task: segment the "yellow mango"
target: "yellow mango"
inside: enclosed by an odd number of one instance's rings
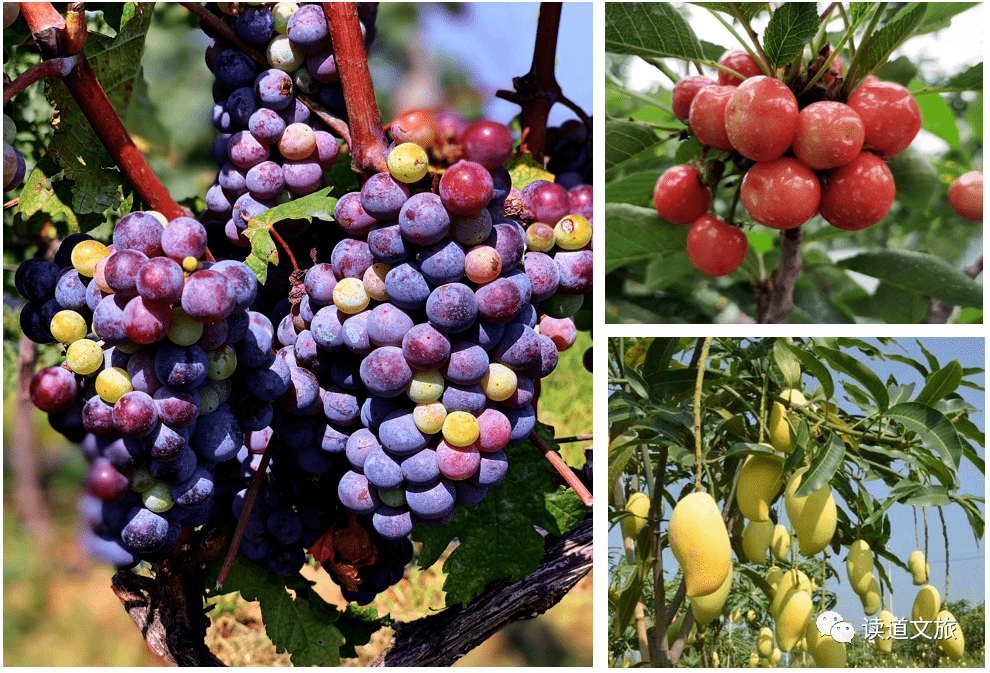
[[[772,566],[765,575],[765,579],[770,586],[773,594],[775,594],[779,586],[780,581],[783,576],[783,572],[778,566]]]
[[[699,626],[705,626],[717,617],[721,612],[728,597],[732,582],[733,574],[731,569],[722,585],[714,592],[707,595],[690,598],[691,608],[694,615],[695,621]]]
[[[773,523],[769,520],[766,521],[748,521],[743,533],[742,544],[745,558],[752,563],[765,563],[768,549],[769,549],[774,529]]]
[[[937,589],[933,586],[929,584],[922,587],[917,594],[912,607],[912,620],[917,621],[921,620],[928,621],[934,621],[938,614],[941,603],[941,598]]]
[[[774,527],[771,542],[771,548],[774,558],[778,561],[784,562],[788,560],[791,544],[791,537],[789,532],[785,526],[779,524]]]
[[[625,506],[625,510],[629,515],[622,519],[622,529],[625,537],[629,538],[636,539],[647,523],[647,519],[650,506],[650,498],[646,494],[639,492],[634,492],[629,498]]]
[[[779,613],[785,599],[790,591],[795,590],[802,591],[810,596],[811,590],[810,585],[810,581],[806,574],[794,568],[783,573],[774,596],[771,606],[771,611],[775,618]]]
[[[860,596],[865,615],[871,616],[879,610],[881,597],[879,585],[874,574],[871,572],[869,576],[870,580],[867,590]]]
[[[813,605],[811,595],[802,591],[791,590],[782,603],[780,610],[776,617],[776,641],[782,651],[790,651],[794,648],[798,640],[802,637],[811,621],[813,610]]]
[[[856,540],[850,547],[846,562],[847,575],[849,579],[851,588],[861,597],[865,594],[869,587],[874,565],[873,555],[870,546],[864,540]]]
[[[769,517],[770,505],[780,492],[783,485],[783,458],[761,454],[753,454],[746,458],[741,468],[737,487],[736,498],[739,509],[743,516],[752,521],[767,521]]]
[[[893,614],[886,610],[881,610],[878,616],[878,620],[882,624],[878,630],[880,634],[872,641],[882,653],[889,654],[892,649],[893,640],[891,631],[892,625],[896,618]]]
[[[825,636],[819,636],[814,646],[811,650],[812,657],[817,665],[822,668],[841,668],[846,667],[846,649],[845,644],[834,640],[829,634]]]
[[[792,426],[791,412],[781,401],[774,401],[769,419],[768,428],[770,442],[775,450],[788,454],[794,451],[797,438],[796,423]],[[788,389],[780,392],[780,397],[784,398],[797,405],[807,405],[807,400],[800,391],[793,389]]]
[[[684,574],[688,597],[704,596],[717,591],[731,571],[731,548],[728,533],[717,504],[707,492],[694,492],[682,498],[675,507],[670,518],[668,533],[670,547]]]
[[[788,481],[785,493],[785,505],[789,518],[798,538],[800,553],[805,556],[811,556],[820,552],[826,548],[834,535],[837,523],[837,510],[830,486],[826,483],[807,497],[798,497],[794,495],[800,486],[802,478],[808,467],[797,469]]]
[[[930,566],[927,563],[923,552],[919,550],[915,550],[909,555],[908,564],[909,569],[912,574],[914,584],[920,586],[927,583],[930,570]]]
[[[756,667],[759,661],[759,655],[755,652],[751,652],[749,656],[748,663],[748,667],[752,668]]]
[[[941,638],[937,641],[940,647],[947,656],[954,661],[960,661],[963,656],[965,643],[961,626],[957,623],[952,630],[952,635]],[[949,621],[955,621],[954,616],[949,611],[943,610],[937,614],[937,619],[944,622]],[[945,634],[949,633],[948,627],[945,627]]]
[[[761,656],[768,657],[772,654],[773,646],[773,631],[768,627],[762,627],[758,633],[756,639],[757,653]]]

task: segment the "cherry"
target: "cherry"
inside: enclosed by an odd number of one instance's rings
[[[743,205],[754,221],[769,227],[782,230],[799,227],[817,213],[821,196],[821,187],[813,171],[793,157],[781,157],[773,161],[758,163],[747,172],[743,179],[740,196]]]
[[[690,228],[687,238],[687,252],[691,261],[701,272],[713,277],[728,275],[737,269],[745,258],[748,247],[747,236],[739,229],[729,225],[719,216],[712,214],[706,214],[697,219]]]
[[[796,97],[784,83],[776,79],[760,75],[752,77],[743,82],[729,100],[725,113],[725,125],[729,140],[735,149],[748,158],[757,161],[769,161],[780,157],[791,145],[796,130],[799,112]]]
[[[720,59],[718,63],[743,75],[747,78],[764,74],[757,61],[744,50],[730,50]],[[718,80],[718,85],[737,85],[741,84],[743,80],[724,71],[719,71]]]
[[[800,112],[792,147],[795,155],[807,166],[816,170],[827,170],[847,164],[859,154],[863,147],[865,134],[864,124],[858,114],[849,106],[838,102],[828,101],[821,101],[810,104]]]
[[[669,168],[659,179],[654,189],[654,205],[660,217],[674,224],[689,225],[708,211],[712,202],[712,193],[710,188],[702,182],[698,171],[685,164]]]
[[[921,127],[921,117],[919,105],[908,89],[896,83],[877,81],[862,86],[849,97],[848,105],[858,113],[864,123],[865,131],[865,147],[872,149],[884,157],[891,157],[903,151],[914,139]]]
[[[959,216],[971,221],[978,222],[983,222],[983,177],[980,171],[971,171],[957,178],[950,186],[948,192],[948,203]]]
[[[717,85],[700,89],[691,104],[689,117],[691,130],[703,144],[716,149],[727,150],[734,149],[726,132],[725,119],[726,107],[731,97],[737,90],[737,86],[721,86]]]
[[[882,159],[871,153],[864,151],[847,164],[831,172],[821,195],[820,212],[824,219],[837,228],[849,231],[857,231],[877,223],[887,215],[895,198],[896,188],[892,174]]]
[[[690,106],[698,92],[702,89],[716,84],[713,80],[703,76],[693,76],[682,79],[673,87],[672,94],[672,108],[676,118],[682,122],[688,122],[690,113]]]

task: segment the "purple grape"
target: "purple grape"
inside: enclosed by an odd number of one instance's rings
[[[371,352],[360,364],[360,378],[371,393],[380,397],[394,397],[403,393],[412,379],[412,372],[403,355],[402,349],[394,347],[380,347]]]
[[[308,158],[301,160],[284,160],[282,168],[286,187],[295,194],[300,195],[310,194],[318,189],[322,183],[323,177],[322,169],[317,161]]]
[[[410,261],[393,267],[386,275],[385,288],[391,302],[401,308],[412,310],[423,308],[431,294],[431,290],[424,276],[420,271],[418,262]]]
[[[336,244],[331,254],[331,264],[337,278],[341,279],[347,277],[361,278],[365,272],[374,262],[374,258],[367,243],[362,240],[351,238],[344,238]]]
[[[464,276],[465,253],[464,248],[457,242],[449,238],[445,238],[440,241],[422,250],[419,255],[419,260],[422,273],[429,283],[436,285],[458,282]]]
[[[445,388],[441,401],[448,412],[455,411],[464,411],[476,416],[484,410],[487,402],[487,398],[484,391],[480,385],[472,385],[464,386],[452,384]]]
[[[479,305],[476,293],[472,292],[467,286],[460,283],[451,283],[437,287],[430,295],[426,303],[426,314],[432,325],[439,331],[450,334],[464,332],[475,322],[479,312]]]
[[[338,485],[338,497],[341,503],[348,509],[358,514],[371,514],[382,504],[374,487],[370,485],[365,476],[353,471],[348,471],[341,479]]]
[[[273,110],[282,110],[289,106],[293,92],[292,78],[284,71],[272,68],[261,72],[254,81],[254,94],[258,102],[263,106]]]
[[[245,86],[236,90],[231,93],[226,102],[226,109],[233,122],[240,129],[249,126],[250,119],[259,106],[254,94],[254,89],[250,86]]]
[[[332,265],[327,263],[320,263],[311,268],[306,274],[304,283],[307,294],[312,301],[322,306],[329,306],[333,304],[333,292],[338,280]]]
[[[374,218],[366,214],[361,203],[361,196],[359,192],[352,192],[344,195],[337,201],[334,211],[334,220],[343,231],[352,236],[366,236],[376,222]],[[318,133],[318,145],[319,143],[319,131]]]
[[[62,269],[56,263],[40,258],[30,258],[18,265],[15,274],[15,287],[22,296],[31,301],[44,302],[55,297],[56,290],[59,279],[59,275]]]
[[[266,108],[259,108],[251,114],[247,125],[250,132],[260,143],[267,145],[277,144],[285,130],[286,123],[279,113],[273,110]]]
[[[224,275],[211,269],[204,269],[193,273],[187,278],[182,294],[181,303],[183,309],[190,318],[198,322],[207,323],[223,320],[232,313],[235,307],[235,291],[233,286]]]
[[[389,173],[378,173],[370,177],[361,188],[361,200],[364,212],[378,220],[389,220],[398,218],[403,206],[409,197],[409,190],[406,185],[396,180]]]
[[[458,215],[472,215],[485,208],[491,199],[493,191],[493,183],[491,174],[481,165],[475,162],[461,160],[447,169],[440,181],[439,194],[443,204],[449,212]]]
[[[372,485],[381,490],[393,490],[401,486],[404,480],[401,462],[379,445],[370,452],[365,459],[363,469],[365,476]]]
[[[519,312],[522,302],[522,297],[518,286],[511,280],[503,277],[480,287],[475,293],[479,315],[490,323],[506,323],[512,320]]]
[[[434,519],[444,516],[456,503],[456,490],[452,482],[446,478],[442,478],[435,483],[427,485],[410,484],[407,490],[406,498],[410,510],[417,515],[425,519]]]
[[[340,147],[336,138],[326,131],[321,131],[317,130],[315,133],[317,148],[317,160],[322,170],[328,170],[336,164],[339,156]]]
[[[143,253],[134,249],[124,249],[113,253],[107,259],[104,269],[104,279],[106,284],[118,295],[122,297],[132,297],[137,294],[136,281],[139,270],[148,261],[148,257]]]
[[[275,28],[275,22],[271,10],[267,7],[248,6],[237,16],[235,26],[238,35],[247,42],[262,45],[268,42],[274,34]]]
[[[243,169],[248,169],[268,159],[269,155],[269,147],[261,143],[248,131],[239,131],[232,136],[227,146],[227,155],[231,162],[236,166]]]
[[[377,262],[381,262],[390,265],[396,265],[408,259],[415,251],[402,235],[399,224],[395,221],[387,221],[381,222],[373,221],[367,236],[367,241],[372,254]]]
[[[335,306],[331,305],[318,310],[309,326],[314,339],[319,347],[328,352],[336,352],[345,349],[344,343],[343,324],[346,319],[346,314],[341,313]]]
[[[553,259],[560,273],[559,292],[565,295],[578,295],[587,294],[592,291],[593,277],[593,252],[589,250],[582,250],[571,252],[557,252]]]
[[[396,409],[388,414],[383,420],[378,430],[378,434],[382,447],[394,455],[401,456],[409,455],[426,447],[430,437],[416,426],[412,411],[405,409]]]
[[[247,192],[246,179],[246,172],[238,168],[229,162],[225,162],[218,175],[218,182],[229,198],[236,198]]]
[[[559,268],[552,258],[542,252],[528,252],[525,257],[525,272],[530,281],[532,289],[532,301],[541,302],[555,294],[560,280],[560,273]]]
[[[219,84],[228,89],[232,90],[247,86],[251,86],[257,73],[257,68],[253,61],[239,50],[233,49],[226,49],[215,59],[213,71]]]
[[[118,252],[130,249],[139,251],[149,258],[160,256],[162,252],[162,240],[164,228],[154,216],[144,212],[137,211],[128,214],[121,218],[114,227],[113,236],[114,249]]]
[[[352,352],[358,354],[366,354],[371,352],[375,347],[370,341],[367,330],[367,322],[370,312],[364,311],[346,318],[342,326],[343,338],[345,347]]]
[[[447,337],[431,325],[427,324],[417,324],[405,333],[402,339],[402,351],[405,359],[412,368],[424,371],[438,370],[450,357],[451,345]]]
[[[488,373],[489,363],[488,353],[479,345],[463,341],[453,343],[449,360],[440,370],[446,380],[459,385],[472,385],[480,383],[484,376]]]
[[[428,246],[438,242],[446,236],[450,226],[450,218],[439,196],[428,192],[423,192],[409,197],[402,206],[398,218],[401,232],[406,239],[417,245]]]
[[[508,326],[502,339],[492,352],[492,359],[515,370],[525,370],[535,364],[540,356],[540,346],[538,336],[534,330],[528,326],[516,323]]]
[[[369,339],[377,346],[388,346],[401,347],[405,335],[413,329],[415,323],[408,313],[390,303],[384,303],[375,307],[370,313],[367,323],[367,331]]]
[[[158,379],[163,384],[174,390],[187,391],[197,388],[205,381],[208,370],[208,360],[204,351],[198,346],[181,347],[166,343],[162,345],[155,356],[155,373]]]
[[[125,437],[139,438],[148,435],[153,430],[159,419],[157,409],[153,399],[146,393],[138,391],[131,391],[121,396],[114,405],[112,415],[114,427]]]
[[[402,475],[408,483],[418,485],[427,485],[432,483],[440,477],[440,473],[437,461],[435,449],[426,448],[401,460]]]

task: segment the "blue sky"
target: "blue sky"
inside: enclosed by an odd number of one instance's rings
[[[950,570],[950,601],[967,599],[972,606],[985,600],[985,554],[982,544],[978,547],[967,519],[960,506],[951,505],[943,508],[948,530]],[[981,338],[920,338],[920,342],[944,365],[957,359],[964,368],[985,368],[985,340]],[[916,541],[914,508],[898,504],[890,510],[892,538],[887,549],[897,558],[906,559],[910,552],[924,547],[922,508],[917,508],[918,525]],[[828,588],[838,594],[837,611],[861,632],[863,628],[864,615],[859,599],[849,587],[844,564],[845,550],[837,557],[830,557],[833,567],[838,570],[839,581],[831,580]],[[946,567],[942,526],[936,509],[928,507],[928,560],[931,567],[929,582],[944,594]],[[906,572],[884,560],[882,564],[893,582],[893,600],[884,592],[884,607],[898,617],[910,617],[911,608],[917,589]],[[908,365],[889,361],[868,363],[883,382],[891,374],[901,383],[917,382],[915,393],[919,392],[924,384],[921,374]],[[960,492],[981,496],[985,495],[985,478],[972,464],[963,460]],[[970,415],[971,420],[981,431],[985,431],[985,393],[962,387],[959,392],[966,401],[982,411]],[[879,348],[886,352],[899,353],[924,362],[924,356],[914,339],[899,339]],[[888,489],[882,482],[868,482],[863,485],[874,497],[884,498]],[[617,525],[609,534],[610,552],[622,547],[621,537]],[[984,387],[985,375],[981,374],[965,379]],[[677,568],[672,555],[666,552],[664,563],[666,568]],[[837,504],[848,512],[846,504],[837,498]],[[837,384],[844,376],[836,375]],[[865,339],[879,346],[875,339]],[[984,450],[978,452],[985,458]]]

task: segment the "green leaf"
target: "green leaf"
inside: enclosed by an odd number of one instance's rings
[[[611,624],[612,638],[619,638],[622,633],[631,622],[635,609],[636,604],[641,601],[646,578],[644,573],[638,569],[628,577],[627,584],[621,589],[612,617]]]
[[[659,172],[638,172],[626,176],[614,182],[609,183],[604,195],[604,203],[626,203],[638,206],[644,206],[651,202],[653,190],[660,174]]]
[[[711,10],[727,14],[735,19],[734,9],[739,12],[742,17],[748,20],[754,17],[762,11],[767,8],[767,3],[759,2],[742,2],[738,3],[718,2],[693,2],[692,4]]]
[[[956,91],[983,91],[983,64],[981,62],[954,76],[941,88]]]
[[[916,398],[915,402],[926,405],[933,405],[956,391],[962,380],[963,373],[962,368],[958,361],[954,360],[944,367],[930,374],[926,379],[925,386]]]
[[[774,361],[778,368],[781,372],[787,385],[792,388],[798,388],[801,380],[801,372],[799,360],[788,348],[783,339],[777,339],[774,341],[773,354]]]
[[[607,224],[607,231],[605,239],[605,270],[606,274],[631,263],[649,260],[670,252],[683,252],[686,244],[687,228],[662,222],[654,209],[641,208],[625,204],[606,203],[605,208],[605,220]]]
[[[277,652],[289,652],[294,666],[337,666],[340,662],[339,650],[344,644],[344,636],[334,622],[342,615],[334,606],[327,603],[314,591],[310,589],[312,584],[298,575],[287,578],[276,575],[267,565],[261,566],[238,553],[223,588],[225,593],[237,590],[246,601],[259,601],[267,635],[275,646]],[[219,556],[207,565],[206,585],[213,587],[225,557]],[[296,595],[293,600],[286,588],[294,589]]]
[[[764,47],[771,69],[775,69],[792,61],[816,35],[820,25],[816,2],[788,2],[782,4],[773,14],[764,35]]]
[[[656,149],[663,145],[654,130],[648,126],[632,122],[605,122],[605,142],[606,152],[605,167],[608,179],[608,173],[614,174],[616,170],[642,156],[655,156]]]
[[[886,410],[889,404],[888,392],[885,386],[870,368],[852,356],[840,350],[816,345],[814,352],[822,356],[837,370],[849,376],[864,386],[870,393],[877,406],[881,412]]]
[[[795,492],[796,497],[806,497],[826,484],[832,479],[841,466],[846,452],[845,444],[838,435],[832,434],[827,450],[819,451],[811,463],[807,472],[802,475],[800,487]]]
[[[861,59],[861,72],[866,73],[871,71],[885,61],[891,53],[912,35],[914,30],[921,24],[926,12],[927,3],[911,3],[901,10],[893,20],[883,26],[867,39],[867,44],[860,49],[866,51],[857,56]]]
[[[444,563],[443,570],[447,575],[443,587],[448,605],[464,604],[484,591],[489,582],[505,579],[515,581],[524,579],[540,565],[544,551],[544,538],[536,530],[536,525],[554,535],[561,535],[583,518],[587,511],[576,495],[554,485],[554,471],[540,450],[530,440],[508,447],[508,472],[500,484],[490,489],[483,501],[469,508],[459,507],[453,519],[442,527],[416,526],[412,538],[423,544],[419,557],[419,566],[426,568],[433,564],[456,537],[458,544]],[[550,438],[546,425],[537,424],[537,431],[545,438]]]
[[[853,25],[856,25],[864,20],[876,7],[876,3],[860,2],[851,2],[849,8],[850,16],[850,20]]]
[[[643,285],[646,292],[659,292],[690,276],[694,276],[700,273],[690,260],[685,250],[663,257],[657,256],[647,264]]]
[[[671,57],[687,60],[704,60],[704,54],[698,39],[683,15],[669,3],[608,3],[605,8],[605,52],[636,55],[645,58],[654,57]]]
[[[933,255],[911,251],[890,249],[864,253],[838,262],[838,266],[883,280],[893,286],[930,297],[949,304],[970,307],[983,307],[982,285],[970,278],[966,274]]]
[[[888,165],[894,178],[896,189],[896,199],[901,204],[927,213],[941,188],[938,171],[927,156],[911,146],[889,160]],[[924,98],[936,98],[941,101],[940,96],[925,96]],[[958,143],[958,130],[955,137]]]
[[[807,372],[821,383],[823,393],[826,399],[831,399],[834,394],[834,383],[831,375],[828,369],[821,363],[820,359],[816,357],[809,351],[796,345],[783,342],[784,347],[788,349],[801,363]]]
[[[959,131],[955,117],[948,103],[941,95],[924,95],[916,98],[922,115],[922,128],[945,140],[952,148],[957,149],[960,145]]]
[[[916,402],[909,402],[896,405],[888,410],[885,416],[901,424],[904,428],[917,434],[926,449],[940,458],[943,464],[955,474],[958,469],[962,451],[962,446],[955,428],[945,415],[933,408]],[[946,483],[950,487],[954,485]]]
[[[981,3],[967,2],[939,2],[935,3],[925,3],[929,6],[924,19],[915,32],[916,35],[932,32],[949,26],[951,22],[951,18]]]

